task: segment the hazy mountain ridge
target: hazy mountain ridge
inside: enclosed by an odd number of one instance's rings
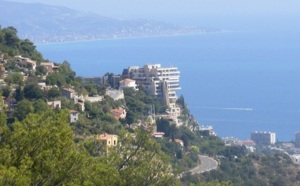
[[[204,33],[219,30],[190,27],[183,27],[150,20],[128,20],[114,19],[101,16],[95,14],[82,12],[63,7],[46,5],[35,3],[34,4],[14,2],[2,1],[0,0],[0,11],[2,15],[0,18],[0,25],[4,27],[13,25],[14,27],[18,28],[18,35],[22,38],[27,38],[37,43],[50,42],[58,42],[82,40],[107,39],[116,38],[141,37],[149,36],[162,35],[191,34]]]

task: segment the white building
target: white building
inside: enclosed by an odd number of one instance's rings
[[[295,145],[296,147],[300,147],[300,131],[298,132],[296,132],[295,135]]]
[[[291,155],[292,160],[297,164],[300,164],[300,154],[293,154],[295,155]]]
[[[61,109],[61,101],[59,100],[55,101],[48,101],[47,103],[51,108],[56,109]]]
[[[251,133],[251,140],[255,142],[258,145],[271,145],[276,143],[276,134],[271,132],[258,132],[256,131]]]
[[[166,105],[170,107],[172,113],[180,111],[175,105],[177,98],[176,91],[181,89],[179,84],[180,72],[177,67],[166,67],[168,68],[163,67],[159,64],[147,64],[142,67],[132,66],[128,68],[127,74],[131,79],[136,80],[136,83],[143,86],[149,95],[155,96],[164,100]]]
[[[19,55],[20,56],[16,56],[14,57],[16,61],[17,59],[18,64],[22,66],[27,67],[32,70],[36,70],[36,62],[28,58],[23,57]]]
[[[70,115],[70,123],[74,123],[74,122],[78,121],[79,117],[77,116],[79,116],[79,112],[75,110],[71,110],[69,111]]]
[[[74,90],[70,88],[62,88],[61,91],[62,96],[67,98],[70,99],[74,99],[76,94],[75,90]]]
[[[134,88],[132,89],[137,90],[137,85],[135,80],[130,79],[126,78],[126,79],[120,81],[119,84],[119,89],[122,90],[124,88]]]

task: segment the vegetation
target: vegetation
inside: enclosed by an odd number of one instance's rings
[[[132,137],[128,132],[124,131],[119,135],[123,145],[109,151],[109,156],[93,156],[95,150],[99,144],[97,141],[84,141],[81,143],[74,143],[73,138],[73,133],[68,122],[68,112],[64,111],[58,113],[50,110],[39,114],[30,114],[27,118],[22,121],[17,121],[12,124],[11,129],[1,119],[0,168],[0,181],[1,185],[86,185],[84,184],[98,185],[175,185],[176,180],[172,175],[169,168],[168,159],[161,151],[157,142],[150,138],[150,134],[144,131],[136,131],[136,136]],[[1,112],[0,116],[5,118],[5,114]]]
[[[182,95],[177,101],[182,111],[179,117],[184,125],[179,127],[171,120],[159,117],[153,122],[153,115],[164,115],[167,108],[159,99],[148,96],[141,86],[139,91],[129,88],[123,90],[125,99],[115,100],[104,94],[107,87],[90,83],[84,84],[72,69],[69,63],[65,61],[58,65],[60,70],[47,75],[46,69],[38,65],[35,73],[28,73],[24,79],[13,58],[17,55],[26,56],[39,62],[43,60],[41,54],[37,52],[34,45],[29,40],[20,40],[17,36],[17,31],[12,27],[0,29],[0,49],[7,61],[4,65],[12,72],[5,80],[6,84],[0,89],[3,96],[9,100],[14,100],[8,105],[4,104],[2,96],[0,96],[0,185],[181,185],[194,186],[269,185],[299,185],[300,179],[300,171],[298,166],[294,165],[289,156],[283,153],[271,151],[267,154],[261,154],[249,153],[244,146],[225,146],[221,139],[206,132],[195,130],[198,124],[190,114]],[[64,98],[59,90],[63,87],[73,88],[78,94],[91,96],[102,95],[104,100],[92,103],[85,100],[85,111],[78,106],[78,100]],[[192,175],[188,170],[200,164],[199,153],[218,159],[219,165],[217,169],[200,174]],[[96,136],[104,133],[117,134],[119,143],[115,146],[107,148]],[[116,119],[111,113],[111,109],[123,108],[128,112],[125,119]],[[77,110],[79,114],[79,120],[70,124],[69,119],[69,110]],[[61,100],[61,109],[55,108],[51,110],[46,101]],[[155,139],[150,135],[155,127],[160,132],[165,134],[162,139]],[[50,87],[43,89],[39,88],[38,82],[44,82]],[[106,74],[112,78],[113,73]]]
[[[32,42],[27,39],[23,40],[19,39],[17,35],[17,29],[13,27],[1,28],[1,25],[0,27],[0,51],[7,54],[6,57],[10,58],[15,56],[18,55],[23,55],[24,57],[28,57],[34,60],[38,61],[42,61],[43,59],[41,54],[37,51],[35,46]]]

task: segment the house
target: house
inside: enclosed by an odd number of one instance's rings
[[[47,74],[50,74],[58,70],[58,66],[55,66],[54,63],[50,62],[41,62],[41,66],[44,66],[46,68],[47,72]]]
[[[97,135],[96,138],[96,139],[101,141],[102,143],[102,148],[105,149],[106,152],[108,152],[108,148],[117,146],[118,142],[118,136],[113,134],[108,134],[104,133],[104,134]]]
[[[31,70],[36,70],[36,62],[28,58],[23,57],[19,55],[20,56],[15,56],[15,60],[17,61],[20,66],[28,68]]]
[[[61,101],[59,100],[55,101],[48,101],[47,104],[53,109],[61,109]]]
[[[65,98],[71,99],[75,98],[75,94],[76,94],[75,90],[74,90],[70,88],[62,88],[61,91],[62,96],[67,97]]]
[[[209,136],[217,136],[217,135],[214,130],[212,126],[201,126],[199,130],[200,131],[205,134]]]
[[[126,110],[122,108],[117,108],[119,109],[115,109],[111,110],[111,112],[115,119],[118,120],[121,118],[122,119],[126,118]]]
[[[106,95],[107,95],[114,99],[115,100],[124,99],[124,94],[122,90],[115,90],[109,89],[106,91]]]
[[[179,139],[176,139],[173,141],[183,147],[184,145],[184,144],[183,140]],[[172,139],[169,139],[169,142],[172,142]]]
[[[75,110],[70,110],[69,114],[70,112],[70,123],[74,123],[74,122],[78,121],[79,117],[79,112]]]
[[[122,90],[124,88],[133,88],[134,90],[138,90],[137,87],[136,81],[128,78],[125,79],[120,81],[119,84],[119,89]]]
[[[54,86],[49,85],[51,86],[46,85],[46,83],[44,82],[39,82],[38,85],[40,88],[40,89],[45,90],[49,90]]]
[[[76,104],[82,112],[85,111],[85,105],[83,101],[78,101]]]
[[[165,133],[163,132],[153,132],[152,135],[152,137],[162,139]]]

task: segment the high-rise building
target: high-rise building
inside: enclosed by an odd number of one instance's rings
[[[295,135],[295,146],[300,148],[300,131],[298,132],[296,132]]]
[[[82,80],[84,84],[92,83],[93,84],[98,85],[102,85],[103,83],[103,78],[99,76],[94,76],[96,77],[82,77]]]
[[[252,140],[258,145],[268,145],[275,144],[276,142],[276,134],[271,132],[258,132],[256,131],[251,133],[251,140]]]
[[[176,90],[180,89],[179,81],[180,75],[180,73],[177,67],[172,67],[164,68],[159,64],[147,64],[142,67],[132,66],[128,68],[128,73],[130,78],[137,81],[135,82],[140,85],[143,85],[146,91],[151,95],[163,98],[163,90],[164,92],[165,90],[168,95],[169,99],[177,99],[176,94]]]
[[[176,91],[181,89],[179,84],[180,72],[177,67],[163,67],[159,64],[147,64],[142,67],[134,66],[129,67],[128,70],[123,70],[128,74],[123,74],[124,77],[128,77],[136,81],[137,85],[142,85],[148,94],[155,97],[162,98],[167,106],[171,109],[170,112],[178,112],[178,108],[176,107],[175,103],[177,99]]]

